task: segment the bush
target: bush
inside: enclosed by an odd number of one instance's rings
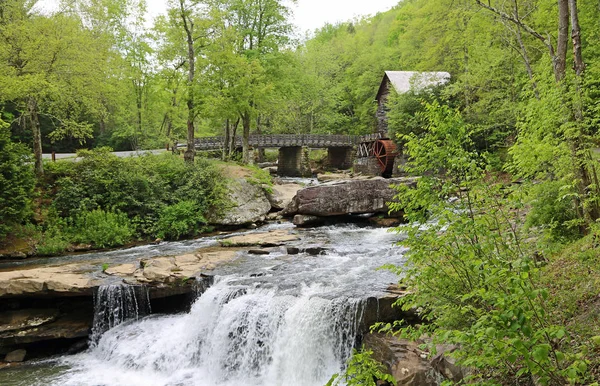
[[[421,176],[414,187],[398,186],[400,203],[391,203],[390,209],[404,209],[409,223],[399,229],[408,235],[401,243],[407,247],[405,266],[389,267],[400,275],[411,293],[397,301],[405,309],[422,309],[421,316],[430,323],[413,327],[400,327],[403,334],[417,338],[423,334],[431,335],[433,342],[455,344],[458,348],[453,354],[459,364],[473,370],[468,381],[476,383],[517,384],[534,379],[537,385],[555,385],[579,382],[586,378],[587,368],[577,348],[567,343],[573,338],[565,327],[554,324],[547,317],[550,310],[548,303],[549,291],[543,286],[534,248],[521,222],[523,205],[520,188],[504,185],[488,172],[483,157],[471,151],[473,143],[468,128],[459,113],[437,104],[427,106],[427,130],[420,138],[412,134],[404,137],[409,158],[406,168],[410,173]]]
[[[71,244],[68,236],[59,231],[59,232],[46,233],[41,236],[36,247],[36,254],[43,256],[51,256],[58,255],[64,253],[68,249]]]
[[[13,225],[24,222],[32,214],[31,205],[35,180],[28,151],[24,146],[11,142],[9,131],[4,127],[0,125],[0,185],[2,188],[0,190],[0,239],[3,239],[11,229]]]
[[[564,185],[559,181],[546,181],[533,186],[531,194],[531,209],[527,216],[526,227],[539,227],[546,230],[552,238],[556,240],[567,239],[575,239],[579,234],[579,230],[577,227],[577,214],[574,208],[572,194],[566,194]]]
[[[160,211],[160,215],[156,227],[156,234],[159,238],[170,239],[178,239],[185,236],[193,236],[200,232],[206,223],[206,221],[201,212],[194,201],[182,201],[181,202],[165,207]]]
[[[60,173],[55,176],[56,191],[52,205],[61,217],[76,217],[83,213],[98,209],[123,212],[130,218],[138,235],[143,236],[155,236],[158,221],[164,208],[185,201],[193,202],[196,212],[204,216],[210,211],[218,212],[224,206],[225,184],[217,168],[212,163],[200,158],[192,165],[188,165],[181,159],[171,154],[147,155],[139,157],[119,158],[104,150],[79,152],[83,159],[69,168],[60,168]]]
[[[70,228],[73,237],[72,238],[74,242],[92,244],[93,246],[103,248],[123,245],[131,240],[134,233],[133,228],[126,214],[121,212],[106,212],[100,209],[96,209],[89,212],[82,212],[72,220]]]

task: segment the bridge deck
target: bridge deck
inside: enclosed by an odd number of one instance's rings
[[[273,148],[299,146],[304,146],[312,148],[351,147],[359,144],[363,142],[367,142],[379,139],[380,135],[376,134],[363,136],[341,135],[326,135],[304,134],[296,135],[282,134],[270,135],[251,135],[249,138],[249,145],[255,148]],[[197,150],[217,150],[222,149],[225,145],[225,138],[222,136],[204,137],[195,139],[195,146]],[[242,136],[236,136],[235,141],[235,147],[242,147]]]

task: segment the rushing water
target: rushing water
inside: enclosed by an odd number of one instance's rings
[[[101,321],[96,330],[97,341],[88,351],[78,355],[65,357],[45,365],[52,373],[38,377],[37,382],[15,383],[22,385],[152,385],[169,386],[248,385],[324,385],[333,374],[340,371],[356,343],[358,327],[367,297],[380,295],[390,283],[398,281],[394,274],[376,269],[384,263],[402,264],[402,248],[392,245],[401,237],[384,229],[364,228],[349,225],[299,230],[302,241],[297,243],[298,247],[319,246],[326,248],[326,253],[318,256],[288,255],[283,248],[266,256],[241,255],[235,264],[219,269],[214,284],[197,299],[189,313],[168,316],[152,315],[141,318],[143,293],[123,287],[106,288],[97,298],[96,316]]]

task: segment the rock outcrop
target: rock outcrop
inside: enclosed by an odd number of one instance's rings
[[[387,368],[388,373],[392,375],[396,381],[398,386],[436,386],[440,384],[443,378],[439,372],[433,367],[428,359],[428,353],[421,350],[419,342],[413,342],[406,339],[401,339],[388,335],[376,333],[371,333],[364,336],[364,344],[365,348],[373,351],[373,357]]]
[[[373,357],[385,366],[388,373],[392,375],[396,381],[397,386],[436,386],[447,380],[460,384],[469,373],[466,369],[456,364],[456,360],[447,354],[455,350],[457,346],[447,345],[435,345],[436,355],[432,357],[427,348],[426,340],[413,341],[379,333],[369,333],[364,336],[363,342],[366,349],[373,351]]]
[[[232,205],[222,213],[209,215],[208,220],[210,224],[224,226],[239,226],[264,221],[271,208],[271,204],[267,198],[262,187],[259,185],[250,183],[244,177],[229,181],[228,192],[228,198]]]
[[[302,185],[297,184],[293,183],[288,183],[286,184],[278,184],[274,185],[269,189],[272,191],[267,193],[267,197],[271,205],[272,209],[279,211],[285,209],[290,203],[299,190],[303,189]]]
[[[392,201],[397,192],[390,186],[401,184],[415,184],[415,179],[401,178],[386,179],[378,178],[333,182],[305,188],[297,192],[296,196],[284,211],[284,215],[291,216],[298,214],[324,217],[351,214],[378,213],[389,213],[388,203]]]

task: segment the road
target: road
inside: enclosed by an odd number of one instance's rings
[[[150,150],[128,151],[113,152],[111,153],[119,157],[124,157],[137,156],[149,153],[154,154],[158,154],[166,152],[168,150],[162,149],[156,150]],[[56,153],[55,155],[57,160],[62,159],[71,159],[78,160],[76,153]],[[43,156],[44,159],[51,159],[53,155],[44,153]]]

